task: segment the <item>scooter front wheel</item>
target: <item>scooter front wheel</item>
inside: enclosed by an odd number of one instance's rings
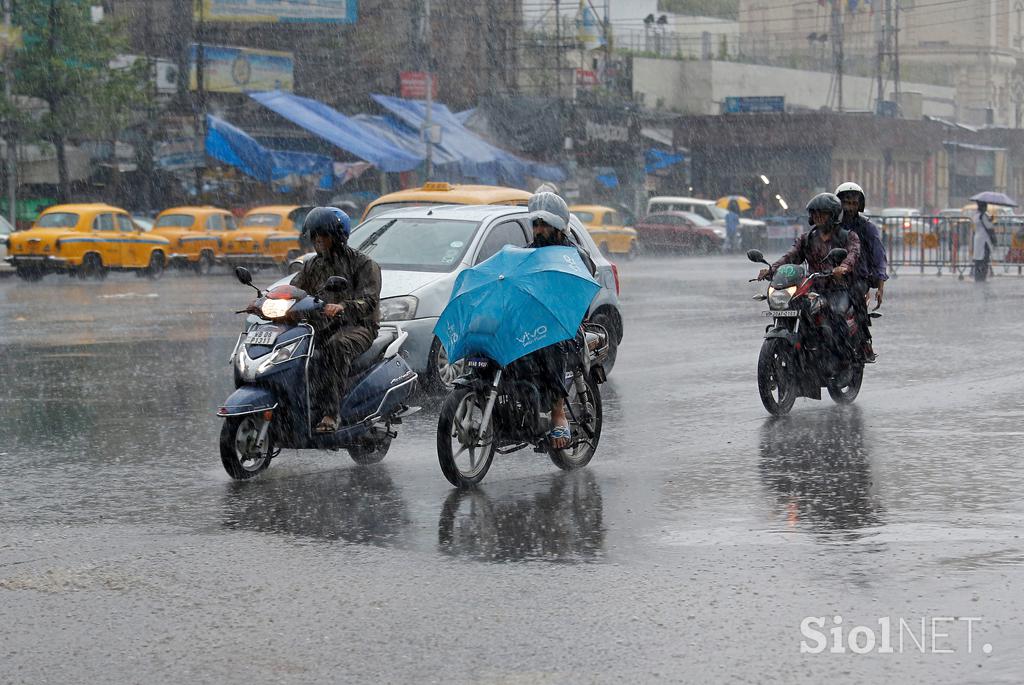
[[[458,488],[469,488],[479,483],[489,470],[495,451],[492,428],[488,426],[481,431],[481,423],[486,402],[483,396],[466,388],[458,388],[446,396],[439,415],[437,435],[437,449],[440,468],[448,481]]]
[[[228,475],[237,480],[252,478],[267,468],[271,460],[271,447],[269,435],[265,437],[263,446],[259,446],[259,438],[264,420],[252,415],[225,418],[220,435],[220,453],[223,465]]]

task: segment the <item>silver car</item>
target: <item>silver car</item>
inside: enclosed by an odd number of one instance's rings
[[[6,261],[9,236],[14,232],[14,229],[4,216],[0,216],[0,272],[4,272],[8,271],[14,273],[14,268]]]
[[[350,245],[372,257],[382,268],[381,322],[410,333],[401,353],[413,369],[435,390],[447,389],[461,372],[461,364],[451,364],[433,329],[450,296],[458,273],[495,255],[504,245],[526,246],[532,238],[532,230],[528,225],[526,208],[513,206],[477,206],[446,205],[392,210],[369,218],[353,230],[349,240]],[[602,287],[592,302],[589,317],[609,330],[613,345],[605,369],[610,372],[623,334],[622,320],[619,308],[617,267],[602,256],[581,222],[574,215],[569,225],[573,239],[590,254],[598,268],[597,278]],[[308,254],[291,263],[291,271],[298,271]],[[277,282],[289,283],[294,274]]]

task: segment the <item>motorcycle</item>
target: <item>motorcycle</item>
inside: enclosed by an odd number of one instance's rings
[[[572,365],[563,381],[566,411],[572,436],[570,445],[564,449],[553,449],[547,437],[551,427],[549,408],[541,407],[541,391],[531,378],[514,376],[490,358],[466,358],[464,375],[454,381],[454,388],[444,399],[438,420],[437,447],[440,468],[451,485],[464,489],[478,484],[488,472],[495,454],[507,454],[532,446],[537,453],[547,453],[554,464],[564,470],[573,470],[588,465],[596,450],[602,431],[602,406],[598,385],[606,380],[603,364],[609,353],[609,335],[602,325],[585,322],[579,335],[569,343],[573,346]]]
[[[759,395],[766,410],[775,416],[789,412],[798,396],[821,400],[821,388],[826,387],[834,402],[847,405],[855,400],[861,387],[865,363],[862,355],[863,335],[855,308],[845,292],[822,294],[814,286],[832,275],[832,268],[811,274],[801,265],[783,265],[773,274],[766,294],[757,295],[753,299],[768,302],[769,308],[763,315],[774,319],[767,327],[758,360],[757,375]],[[833,248],[825,259],[826,264],[837,265],[846,258],[847,251],[841,248]],[[746,255],[750,261],[771,266],[759,250],[749,250]],[[882,316],[872,312],[873,319]]]
[[[253,286],[251,273],[242,266],[234,270],[240,282],[257,290],[256,305],[260,319],[240,335],[230,359],[236,389],[218,409],[218,415],[225,420],[220,433],[220,455],[225,470],[233,479],[249,479],[266,469],[283,448],[346,450],[355,463],[370,464],[382,461],[397,433],[391,428],[420,409],[404,404],[416,390],[417,375],[398,353],[409,334],[383,327],[368,350],[352,362],[346,385],[350,389],[341,400],[339,429],[330,433],[316,433],[310,400],[309,365],[317,350],[317,333],[309,321],[322,313],[325,304],[320,293],[313,295],[291,285],[279,285],[264,292]],[[327,281],[323,292],[344,292],[348,284],[345,278],[334,276]]]

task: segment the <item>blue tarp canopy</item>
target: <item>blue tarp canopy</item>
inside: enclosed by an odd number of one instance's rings
[[[328,157],[309,153],[277,150],[266,148],[242,130],[215,116],[207,115],[207,133],[205,141],[206,153],[212,157],[237,168],[247,175],[261,181],[282,186],[295,186],[303,182],[303,178],[314,177],[319,188],[330,189],[333,185],[333,161]]]
[[[677,152],[668,152],[649,147],[645,154],[645,172],[650,173],[654,171],[666,168],[685,161],[685,155]]]
[[[525,185],[527,176],[555,182],[564,181],[567,177],[562,168],[556,165],[547,165],[522,159],[487,142],[465,127],[463,118],[453,113],[444,104],[433,102],[431,110],[432,124],[439,126],[442,132],[441,142],[435,146],[435,151],[451,158],[461,175],[486,183],[519,186]],[[420,131],[425,126],[426,102],[381,95],[371,95],[375,101],[413,131]]]
[[[249,93],[250,97],[279,115],[358,158],[366,161],[386,172],[399,172],[412,170],[421,164],[423,157],[401,146],[395,141],[385,139],[378,135],[374,129],[319,102],[280,91]]]

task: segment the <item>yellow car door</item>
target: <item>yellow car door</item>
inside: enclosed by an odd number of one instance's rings
[[[118,214],[114,216],[118,231],[118,236],[123,249],[124,267],[134,267],[145,266],[148,262],[148,254],[144,254],[146,246],[140,242],[141,235],[137,230],[134,224],[128,216]]]
[[[114,213],[103,212],[96,215],[93,221],[92,228],[96,241],[96,245],[100,253],[103,265],[107,267],[121,268],[125,265],[127,254],[127,244],[117,230]]]

